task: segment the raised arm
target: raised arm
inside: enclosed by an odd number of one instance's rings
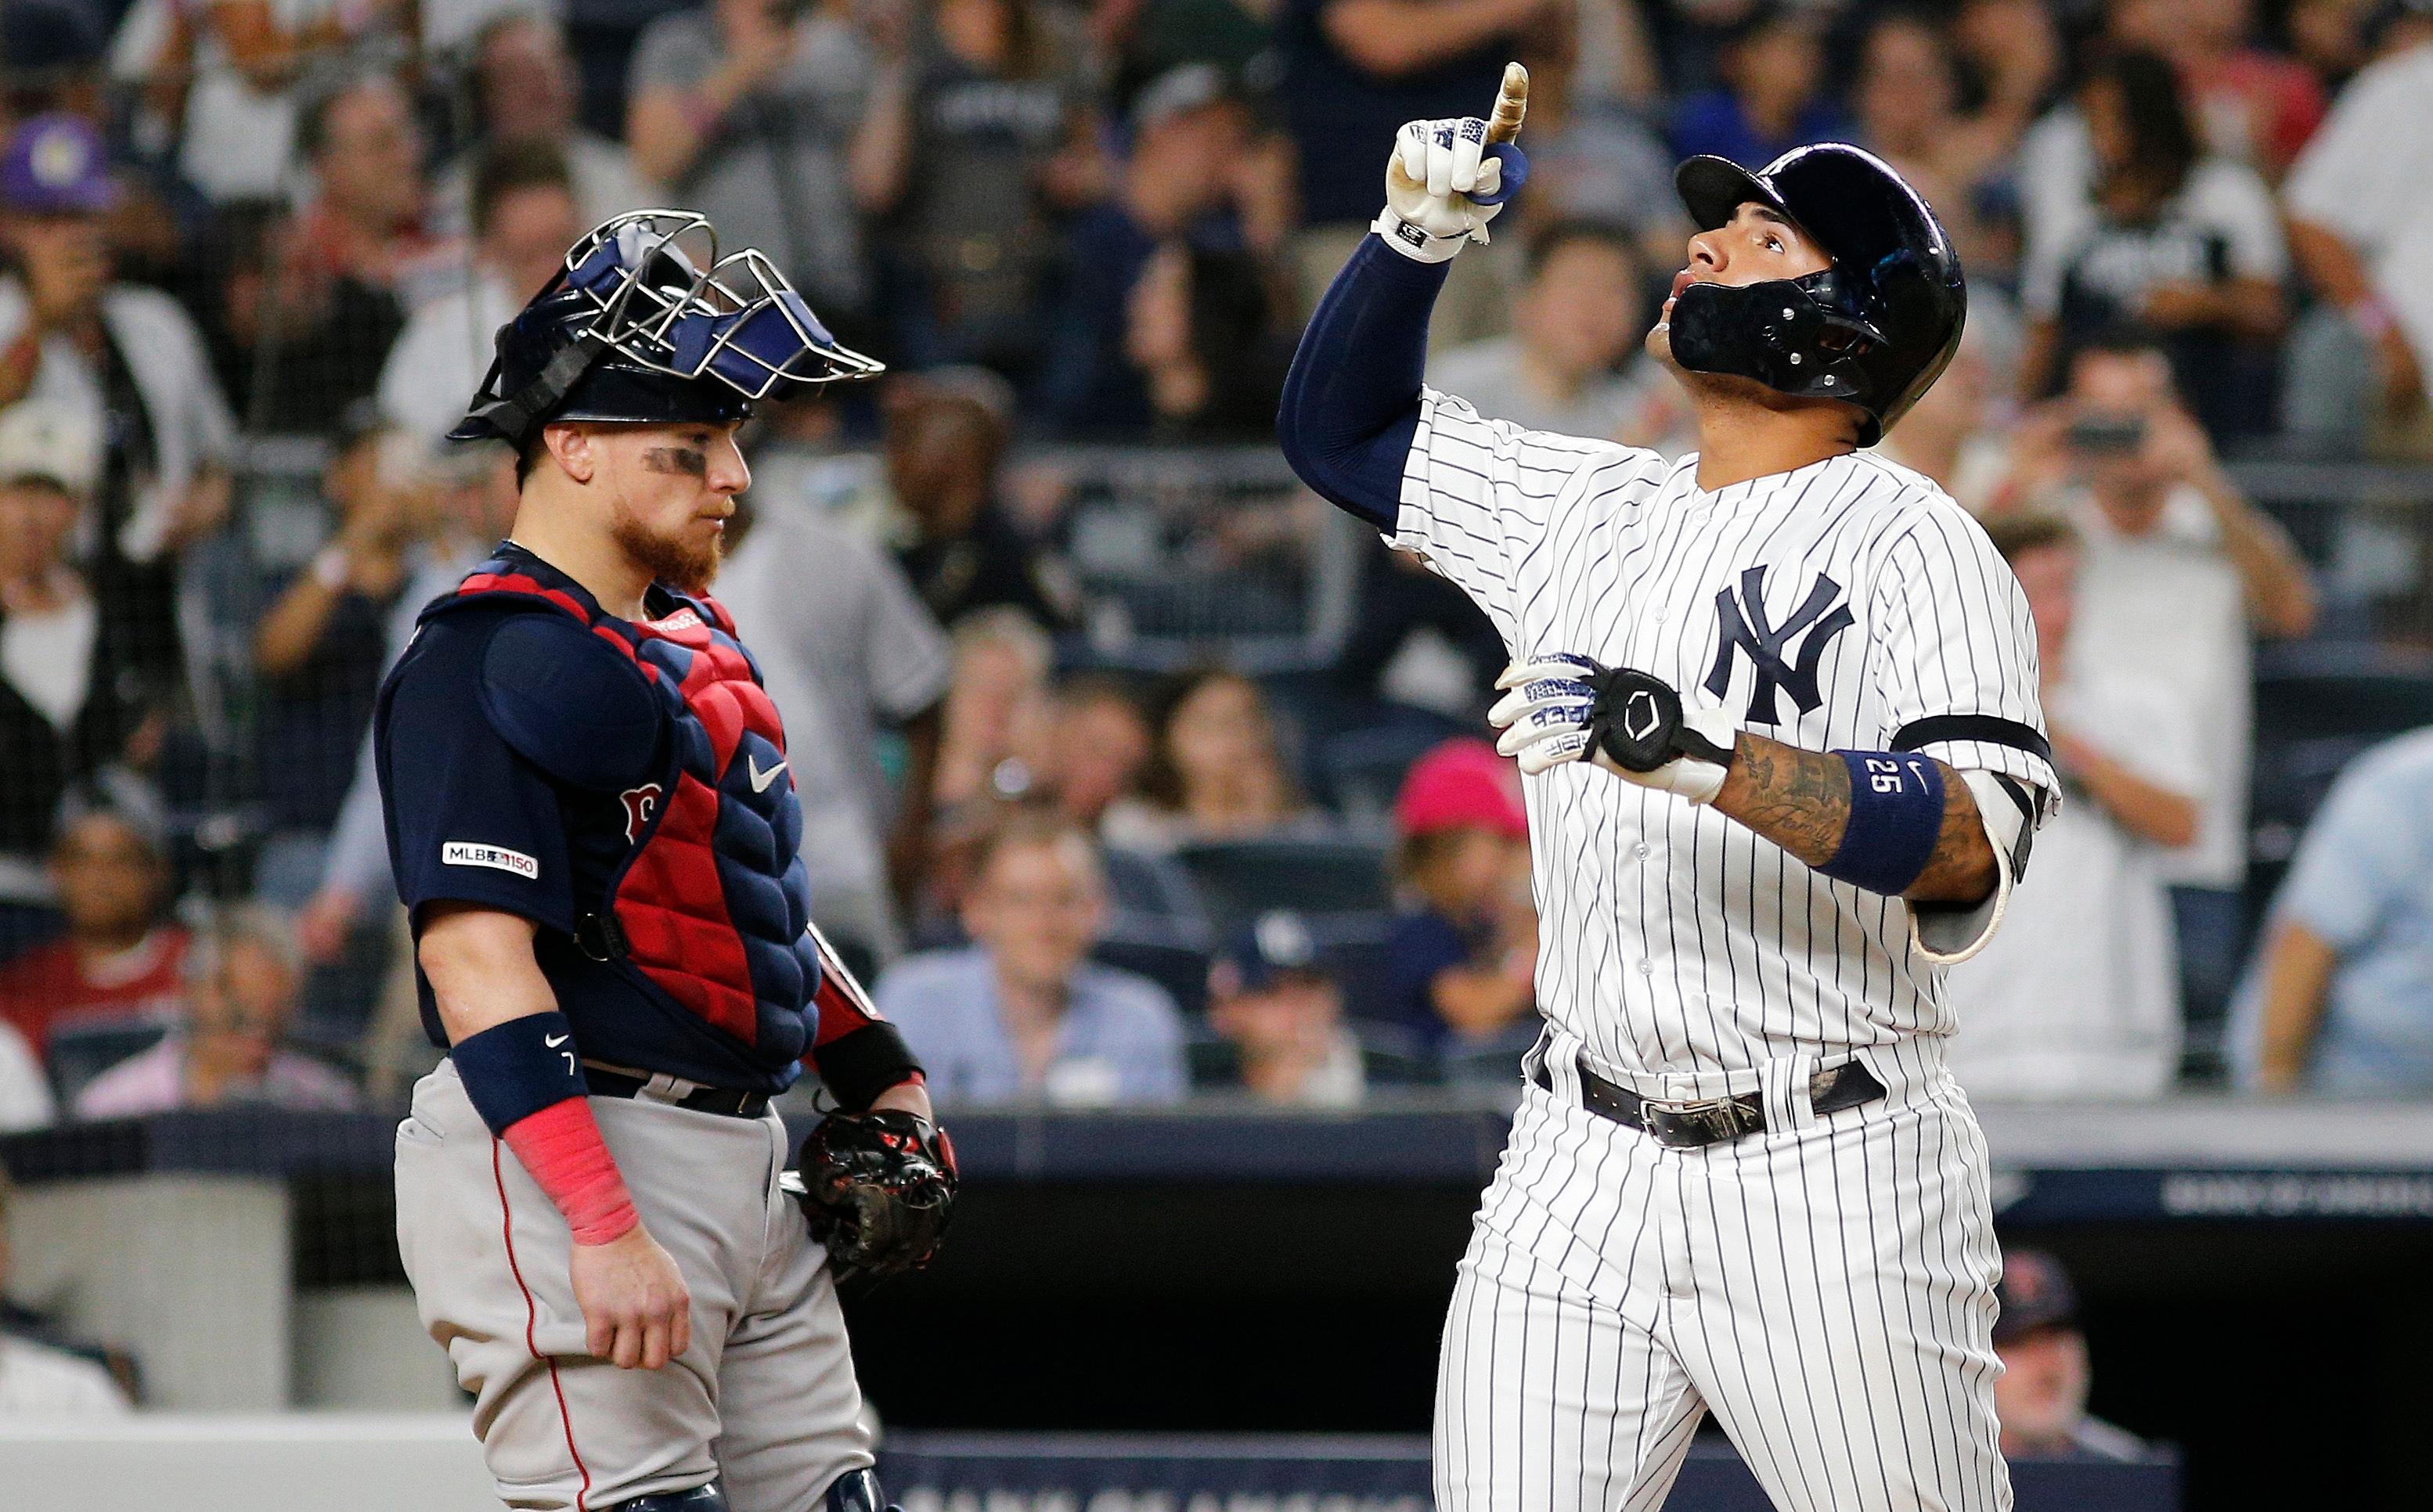
[[[1392,146],[1385,178],[1387,207],[1331,286],[1304,331],[1285,386],[1278,420],[1279,443],[1297,473],[1318,493],[1386,532],[1392,532],[1399,515],[1404,469],[1418,434],[1429,319],[1449,262],[1471,239],[1485,240],[1485,228],[1525,176],[1525,161],[1511,145],[1487,146],[1485,119],[1406,122]]]
[[[1278,439],[1288,463],[1314,491],[1383,531],[1395,528],[1404,465],[1416,437],[1430,313],[1447,273],[1446,265],[1421,263],[1396,254],[1374,235],[1366,238],[1333,282],[1302,335],[1283,391],[1278,425]]]

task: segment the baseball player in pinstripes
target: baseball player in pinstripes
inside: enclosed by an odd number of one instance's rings
[[[1406,125],[1390,155],[1387,207],[1303,335],[1279,419],[1284,449],[1306,482],[1464,588],[1495,622],[1515,658],[1492,718],[1524,772],[1542,941],[1536,981],[1546,1030],[1524,1063],[1524,1098],[1460,1267],[1442,1347],[1436,1428],[1436,1494],[1446,1512],[1659,1507],[1703,1415],[1713,1412],[1778,1507],[1805,1512],[2011,1506],[1992,1406],[1995,1249],[1982,1139],[1941,1053],[1955,1022],[1942,976],[1989,937],[2058,788],[2041,728],[2033,631],[2018,586],[1975,524],[1930,480],[1864,450],[1940,373],[1959,341],[1965,297],[1959,263],[1927,205],[1880,161],[1838,144],[1796,150],[1755,175],[1713,157],[1682,163],[1676,182],[1699,229],[1647,344],[1692,399],[1702,448],[1679,462],[1608,443],[1522,431],[1421,384],[1426,321],[1448,260],[1484,229],[1526,166],[1476,118]]]

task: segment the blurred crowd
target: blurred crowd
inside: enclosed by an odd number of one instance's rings
[[[1268,437],[1299,323],[1377,210],[1385,147],[1403,120],[1482,111],[1508,57],[1532,68],[1529,189],[1454,274],[1432,329],[1431,380],[1493,417],[1680,452],[1690,418],[1638,345],[1687,237],[1668,175],[1689,152],[1762,161],[1826,137],[1870,144],[1930,195],[1969,268],[1969,331],[1952,368],[1883,445],[1978,513],[2028,589],[2067,803],[1991,951],[1955,973],[1962,1081],[1982,1097],[2146,1097],[2196,1079],[2392,1095],[2433,1089],[2433,737],[2389,738],[2433,721],[2422,528],[2411,509],[2288,510],[2237,481],[2257,459],[2421,464],[2433,455],[2433,7],[2385,0],[720,0],[663,13],[595,0],[4,0],[0,33],[0,1128],[249,1100],[312,1109],[383,1103],[423,1067],[365,736],[380,678],[422,605],[485,555],[515,507],[509,459],[440,441],[485,371],[490,336],[590,225],[645,204],[695,208],[782,265],[841,337],[891,364],[883,382],[763,415],[745,443],[757,473],[719,582],[789,722],[817,914],[956,1102],[1156,1103],[1199,1093],[1339,1107],[1387,1088],[1507,1081],[1535,1028],[1527,845],[1517,774],[1475,737],[1505,648],[1462,597],[1294,487]]]

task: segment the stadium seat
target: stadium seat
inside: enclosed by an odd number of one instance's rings
[[[1161,921],[1186,937],[1204,938],[1206,927],[1205,912],[1190,874],[1169,857],[1111,847],[1101,850],[1111,909],[1116,922],[1111,925],[1111,932],[1124,932],[1127,921]]]
[[[1394,800],[1406,771],[1420,756],[1450,738],[1478,732],[1448,717],[1413,707],[1397,707],[1378,723],[1336,735],[1319,745],[1314,761],[1316,782],[1353,824],[1383,828],[1389,824]]]
[[[153,1047],[166,1035],[168,1025],[157,1019],[115,1017],[54,1028],[49,1039],[47,1057],[53,1090],[62,1110],[70,1107],[84,1088],[109,1069]]]
[[[1186,1014],[1199,1014],[1205,1007],[1210,959],[1205,949],[1175,940],[1111,937],[1102,938],[1090,953],[1096,961],[1146,977],[1165,989]]]
[[[1290,909],[1311,915],[1386,912],[1392,905],[1384,845],[1356,840],[1277,838],[1197,843],[1182,848],[1176,857],[1192,878],[1206,908],[1211,926],[1219,937],[1268,909]]]
[[[1452,1086],[1519,1086],[1521,1060],[1536,1042],[1543,1027],[1534,1013],[1523,1022],[1478,1040],[1447,1042],[1438,1058],[1443,1081]]]
[[[1387,1024],[1363,1023],[1355,1025],[1367,1083],[1371,1087],[1425,1085],[1438,1080],[1438,1062],[1425,1044],[1408,1031]]]
[[[2260,749],[2288,740],[2311,740],[2336,737],[2389,737],[2433,722],[2433,667],[2420,658],[2402,657],[2367,644],[2337,642],[2278,649],[2260,660],[2255,681],[2255,736]]]

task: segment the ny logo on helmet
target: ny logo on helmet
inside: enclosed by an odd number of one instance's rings
[[[1821,704],[1818,671],[1822,656],[1832,639],[1855,621],[1847,603],[1835,603],[1844,591],[1839,584],[1820,571],[1803,603],[1778,629],[1770,624],[1764,603],[1764,565],[1744,569],[1737,594],[1729,587],[1719,590],[1715,600],[1719,620],[1719,643],[1716,659],[1702,686],[1719,700],[1727,693],[1734,672],[1736,654],[1745,651],[1757,672],[1745,721],[1753,724],[1779,724],[1776,696],[1778,688],[1789,693],[1801,713],[1812,711]],[[1794,662],[1785,661],[1785,648],[1806,632]]]

